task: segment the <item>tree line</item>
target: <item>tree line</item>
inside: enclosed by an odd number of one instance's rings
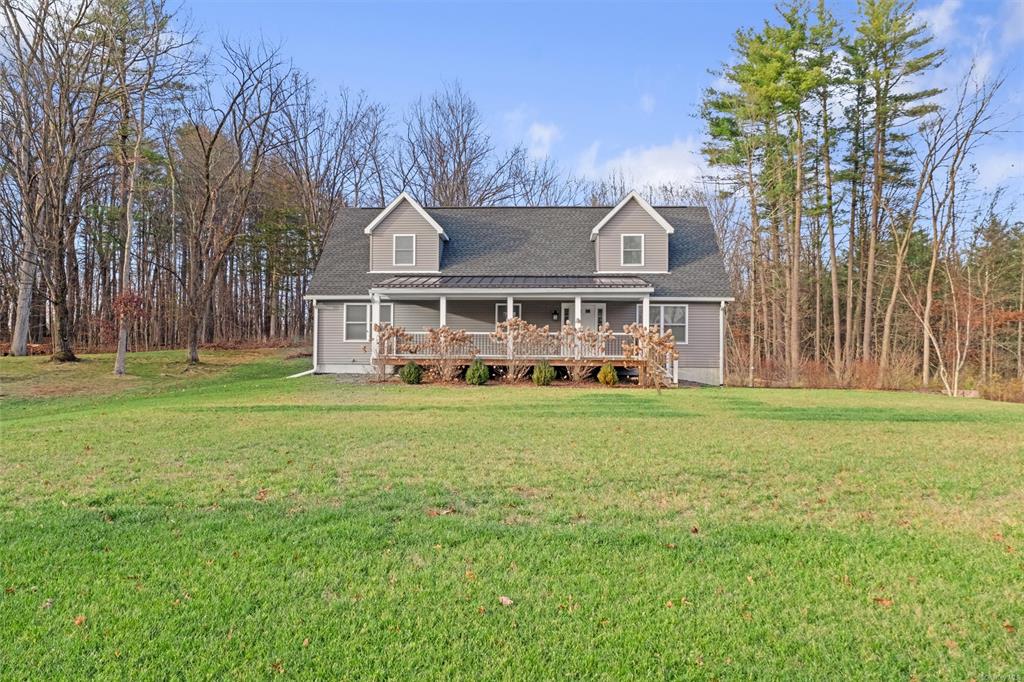
[[[312,314],[304,295],[329,227],[342,206],[381,206],[403,190],[432,206],[611,204],[632,188],[626,176],[584,179],[529,155],[524,144],[501,150],[489,137],[476,104],[457,84],[449,84],[394,113],[362,92],[325,93],[271,44],[225,40],[208,50],[162,0],[7,0],[0,32],[0,213],[0,331],[16,355],[48,342],[55,359],[72,360],[80,349],[118,349],[114,371],[125,372],[126,351],[183,346],[194,363],[204,343],[308,343]],[[852,25],[842,26],[823,3],[790,2],[760,28],[737,31],[732,58],[701,100],[709,174],[698,184],[639,188],[654,202],[708,205],[724,252],[737,301],[728,308],[728,375],[742,383],[941,384],[954,393],[967,376],[982,381],[1024,376],[1024,237],[1009,196],[977,186],[976,149],[1004,128],[1007,119],[994,105],[1003,78],[971,73],[951,92],[919,85],[944,64],[909,2],[862,0]]]

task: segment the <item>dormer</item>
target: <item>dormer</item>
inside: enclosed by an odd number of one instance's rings
[[[407,193],[403,192],[376,217],[364,230],[370,241],[369,272],[439,272],[443,242],[449,238],[441,226],[432,218],[420,204]]]
[[[668,271],[669,253],[668,235],[674,233],[674,228],[646,201],[637,192],[630,192],[591,230],[591,239],[595,244],[596,272],[603,273],[641,272],[650,273],[663,273]]]

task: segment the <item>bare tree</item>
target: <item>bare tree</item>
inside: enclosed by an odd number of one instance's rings
[[[254,187],[269,154],[288,141],[283,113],[290,104],[295,85],[294,72],[283,63],[279,50],[262,45],[250,46],[225,42],[222,46],[224,75],[222,96],[217,95],[211,78],[201,87],[195,89],[183,104],[188,123],[177,131],[175,143],[167,138],[168,153],[172,177],[179,189],[184,217],[182,226],[183,264],[177,275],[182,287],[189,364],[199,363],[200,330],[217,280],[227,254],[245,226]]]
[[[442,206],[483,206],[513,203],[516,197],[517,182],[527,151],[520,145],[503,154],[498,154],[485,130],[477,106],[457,83],[448,85],[425,100],[421,99],[412,106],[406,118],[406,131],[395,152],[391,181],[392,192],[408,191],[424,204]]]

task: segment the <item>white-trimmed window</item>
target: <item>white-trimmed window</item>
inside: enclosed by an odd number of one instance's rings
[[[393,266],[415,266],[416,234],[395,234],[393,237]]]
[[[369,340],[370,318],[370,305],[363,303],[344,303],[344,316],[343,341],[360,341],[364,342]]]
[[[506,320],[507,310],[507,304],[503,303],[496,304],[495,321],[496,325]],[[522,319],[522,305],[519,303],[513,303],[513,316]]]
[[[661,333],[671,330],[677,344],[688,344],[688,304],[650,304],[650,325],[658,328]],[[636,308],[636,320],[637,324],[642,324],[642,305],[638,304]]]
[[[389,303],[381,303],[379,306],[379,323],[384,323],[393,324],[393,304]]]
[[[640,267],[644,266],[644,246],[645,236],[642,234],[623,234],[621,237],[621,257],[620,264],[623,266],[636,266]]]

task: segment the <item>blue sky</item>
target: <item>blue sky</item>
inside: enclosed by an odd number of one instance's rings
[[[344,85],[388,106],[396,120],[411,101],[448,81],[458,80],[478,104],[495,142],[502,146],[522,140],[537,155],[549,154],[563,168],[594,177],[620,169],[636,183],[692,179],[702,171],[699,151],[701,126],[695,115],[702,89],[715,79],[707,72],[728,58],[735,29],[758,25],[775,12],[770,1],[725,2],[595,3],[462,2],[440,3],[259,2],[186,0],[185,6],[205,42],[212,44],[222,35],[238,38],[262,36],[281,45],[298,67],[316,77],[328,92]],[[974,56],[988,73],[1010,72],[1001,101],[1006,117],[1019,117],[1009,128],[1024,131],[1024,0],[939,0],[918,3],[919,15],[931,25],[940,44],[949,50],[948,67],[933,78],[935,85],[954,86]],[[978,153],[980,181],[988,187],[1006,179],[1017,188],[1024,187],[1024,135],[1017,131],[987,145]],[[834,11],[845,20],[854,14],[854,2],[838,2]]]

